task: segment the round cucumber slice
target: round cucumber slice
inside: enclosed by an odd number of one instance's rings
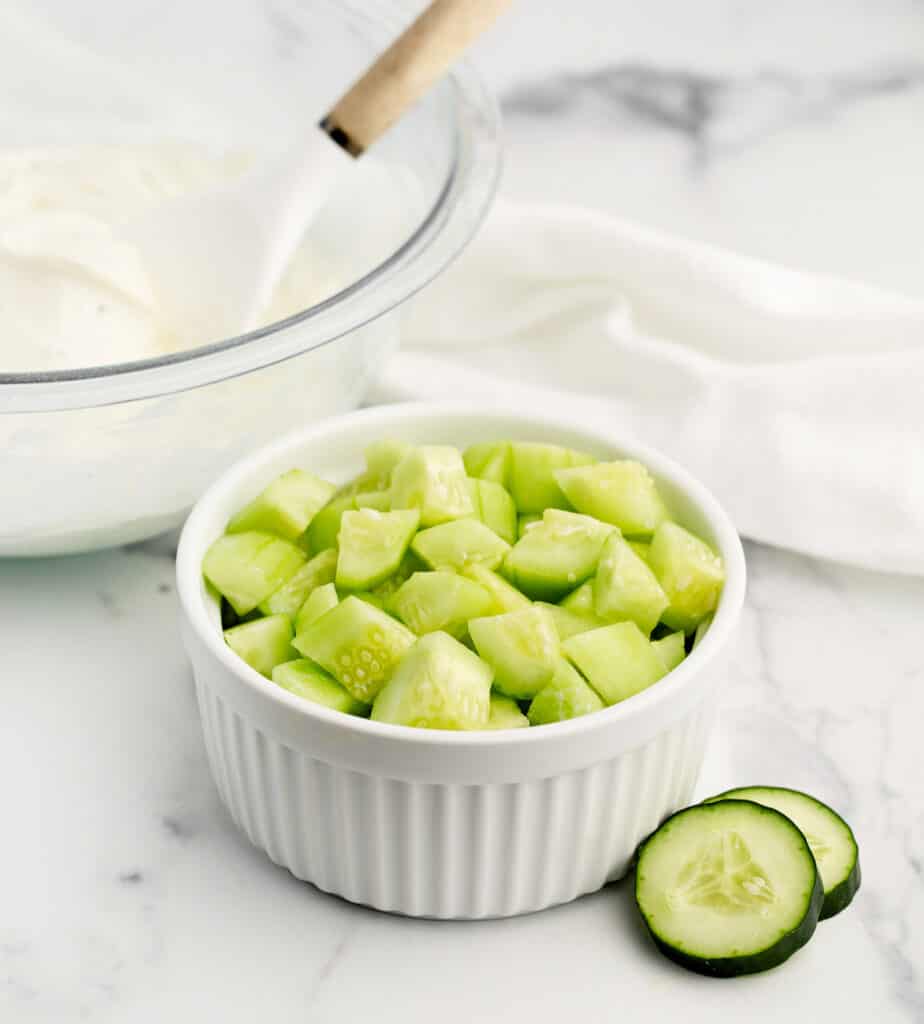
[[[857,843],[851,828],[832,808],[804,792],[781,787],[754,786],[734,789],[710,798],[707,803],[730,799],[753,801],[781,812],[793,821],[803,833],[816,860],[824,891],[824,900],[819,919],[827,919],[837,914],[847,907],[860,887],[861,875]]]
[[[639,848],[634,894],[639,911],[659,951],[691,971],[715,977],[730,977],[763,971],[778,966],[809,941],[816,928],[823,901],[823,888],[814,858],[804,836],[788,817],[769,807],[745,800],[725,800],[687,808],[671,816]]]

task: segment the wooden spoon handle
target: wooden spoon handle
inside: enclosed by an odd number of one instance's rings
[[[392,125],[443,73],[460,52],[488,28],[512,0],[434,0],[423,12],[342,96],[321,123],[321,127],[340,145],[354,156],[358,156]]]

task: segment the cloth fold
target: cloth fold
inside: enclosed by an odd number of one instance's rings
[[[837,278],[789,270],[579,208],[501,203],[461,259],[413,303],[398,351],[378,383],[373,399],[476,398],[552,409],[582,422],[603,422],[663,450],[703,479],[729,510],[742,535],[762,542],[878,570],[924,575],[924,303]]]

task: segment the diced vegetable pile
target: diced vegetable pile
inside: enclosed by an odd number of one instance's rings
[[[548,444],[507,442],[474,445],[463,453],[453,447],[380,441],[367,448],[367,471],[341,489],[299,468],[283,474],[235,516],[204,557],[203,575],[221,596],[226,643],[252,667],[292,693],[343,712],[399,725],[469,730],[518,728],[561,721],[604,708],[641,692],[679,664],[708,625],[725,581],[721,560],[705,542],[674,521],[645,466],[630,460],[599,462],[586,453]]]

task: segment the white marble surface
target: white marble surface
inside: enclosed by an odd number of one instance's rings
[[[557,910],[506,923],[446,924],[389,918],[325,896],[273,866],[234,830],[208,778],[189,673],[178,640],[170,537],[128,549],[79,558],[0,564],[0,680],[4,701],[0,763],[6,823],[0,854],[0,1020],[12,1022],[312,1021],[633,1020],[924,1021],[924,763],[919,734],[924,715],[924,660],[919,639],[924,582],[864,573],[749,545],[751,586],[733,677],[700,786],[701,792],[754,781],[795,785],[841,808],[857,829],[865,882],[853,908],[821,926],[814,941],[782,970],[725,984],[687,974],[659,959],[638,927],[625,883]],[[924,9],[919,0],[786,0],[774,5],[747,0],[654,0],[635,5],[623,0],[527,0],[478,56],[504,95],[511,149],[505,189],[512,194],[583,201],[794,265],[833,270],[917,294],[924,294],[924,134]]]

